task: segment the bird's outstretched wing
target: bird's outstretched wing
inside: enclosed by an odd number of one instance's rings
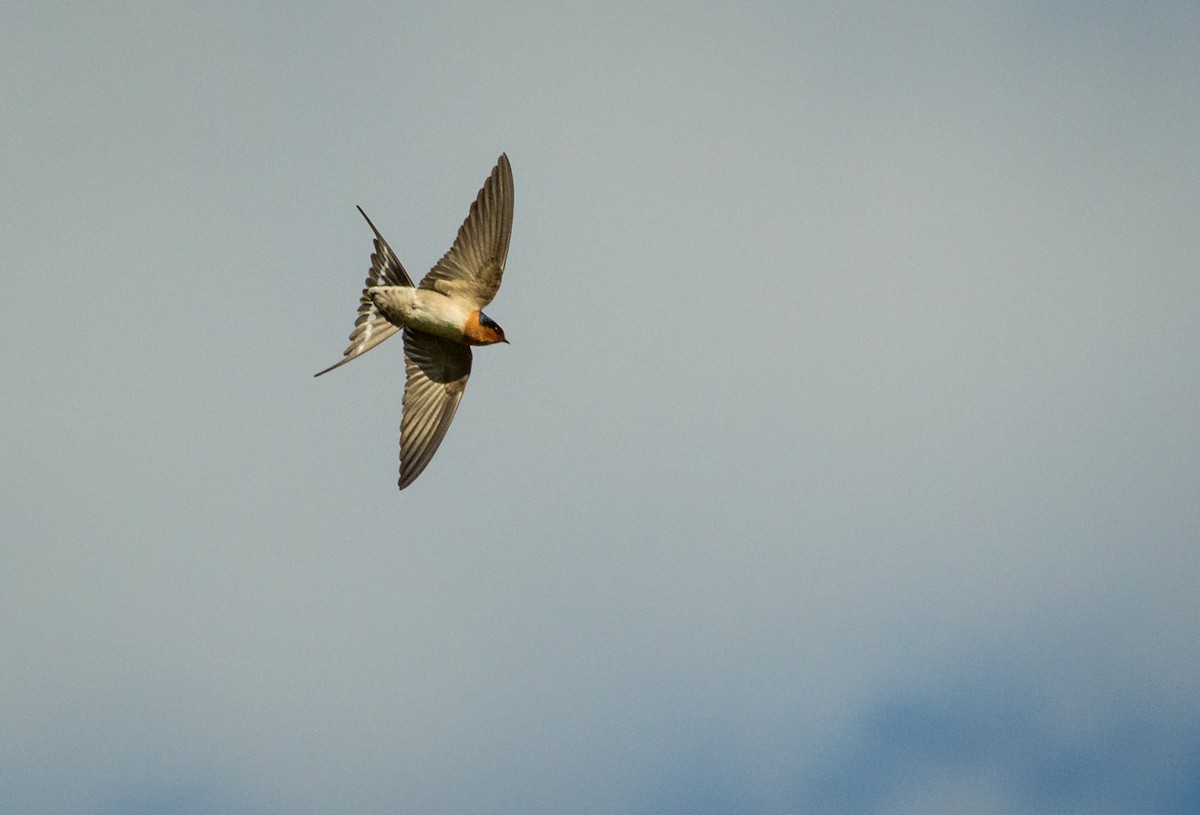
[[[422,472],[438,448],[455,414],[470,373],[472,356],[469,346],[443,339],[423,332],[406,329],[404,335],[406,374],[400,437],[400,466],[399,489],[404,489]]]
[[[314,375],[320,376],[354,359],[392,336],[399,328],[382,315],[367,294],[367,289],[373,286],[413,286],[412,282],[391,248],[363,210],[359,207],[361,213],[375,234],[374,251],[371,257],[372,264],[364,285],[354,329],[349,336],[350,344],[344,352],[344,359]]]
[[[512,223],[514,192],[511,168],[506,155],[502,154],[490,175],[479,192],[450,249],[421,281],[420,288],[434,290],[467,303],[479,310],[492,301],[500,285],[508,249]]]

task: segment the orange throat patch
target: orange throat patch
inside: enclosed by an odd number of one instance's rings
[[[481,311],[475,310],[469,315],[463,328],[464,338],[472,345],[488,345],[504,341],[503,332],[482,323],[480,319]]]

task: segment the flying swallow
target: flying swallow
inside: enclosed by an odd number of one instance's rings
[[[360,300],[357,319],[342,360],[315,375],[319,376],[356,358],[402,330],[406,373],[400,432],[400,490],[411,484],[429,463],[451,424],[469,377],[472,361],[471,346],[507,342],[502,328],[480,310],[492,301],[500,285],[509,244],[512,221],[514,193],[511,166],[503,153],[474,201],[451,247],[416,287],[379,231],[359,206],[375,236],[371,267]]]

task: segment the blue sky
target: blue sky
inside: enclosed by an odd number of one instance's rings
[[[616,4],[587,8],[516,4],[78,5],[16,4],[0,34],[0,262],[1,411],[0,792],[11,812],[149,813],[476,812],[1186,813],[1200,807],[1199,483],[1200,215],[1200,14],[1192,4]],[[427,471],[403,494],[395,489],[403,362],[392,343],[317,381],[343,349],[371,252],[361,204],[415,276],[441,256],[500,152],[514,165],[516,210],[505,284],[489,310],[513,345],[480,349],[456,423]]]

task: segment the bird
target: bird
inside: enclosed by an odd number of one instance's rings
[[[399,490],[405,489],[423,472],[444,438],[462,398],[472,366],[472,347],[508,342],[503,329],[481,310],[493,300],[500,286],[509,246],[513,214],[514,190],[511,165],[503,153],[479,191],[450,248],[416,287],[385,239],[361,207],[357,207],[375,235],[370,269],[361,294],[357,318],[342,360],[314,375],[319,377],[362,355],[402,331],[406,374],[400,431]]]

